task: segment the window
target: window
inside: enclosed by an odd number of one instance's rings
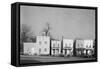
[[[41,51],[41,49],[39,49],[39,54]]]
[[[53,47],[55,47],[55,44],[53,44]]]
[[[67,43],[65,45],[67,48]]]
[[[88,45],[86,45],[86,48],[88,48]]]
[[[91,45],[88,47],[91,48]]]
[[[53,54],[55,54],[55,49],[53,49]]]
[[[82,43],[81,46],[83,46]]]
[[[42,43],[40,40],[39,42],[40,46]]]
[[[44,51],[46,52],[47,50],[45,47]]]
[[[47,41],[45,41],[45,44],[47,44]]]
[[[71,44],[69,44],[69,47],[71,47]]]
[[[59,49],[56,49],[57,53],[59,53]]]
[[[78,47],[80,47],[80,44],[78,44]]]
[[[58,46],[59,48],[59,43]]]

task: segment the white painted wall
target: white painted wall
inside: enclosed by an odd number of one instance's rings
[[[36,40],[37,42],[36,41],[37,45],[38,50],[37,50],[39,55],[43,54],[47,55],[50,54],[50,37],[46,36],[37,36]],[[41,51],[39,51],[40,48]],[[45,51],[45,49],[46,49],[46,50]]]
[[[67,45],[67,47],[73,48],[73,44],[74,40],[70,39],[63,39],[63,48],[66,47],[66,43]]]
[[[92,46],[90,47],[92,50],[93,46],[93,41],[95,40],[91,40],[87,39],[89,40],[76,40],[76,48],[87,48],[88,49],[90,45]]]
[[[73,55],[73,46],[74,40],[70,39],[63,39],[63,54],[68,56],[69,55]],[[70,47],[71,50],[69,50]],[[64,50],[67,49],[66,51]],[[65,52],[66,52],[66,53],[65,54]]]
[[[84,48],[84,40],[76,40],[76,44],[75,47],[78,48]]]
[[[93,40],[84,40],[84,47],[88,49],[93,49]]]
[[[58,41],[58,40],[51,40],[51,53],[52,55],[59,55],[61,53],[61,41]],[[53,49],[55,49],[55,54]],[[59,49],[57,50],[57,49]],[[58,51],[59,50],[59,51]]]
[[[61,47],[61,41],[53,40],[51,40],[51,47],[57,47]],[[58,45],[59,43],[59,46]],[[54,46],[54,45],[55,45],[56,46]]]
[[[24,54],[26,54],[33,55],[37,53],[36,43],[23,43],[24,47]]]

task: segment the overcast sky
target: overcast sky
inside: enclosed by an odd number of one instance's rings
[[[65,8],[60,8],[48,7],[50,8],[46,7],[42,7],[30,6],[21,6],[21,27],[23,23],[24,24],[25,24],[31,28],[31,29],[35,34],[36,35],[40,35],[41,32],[46,26],[47,21],[50,24],[51,28],[50,33],[51,31],[51,34],[54,38],[61,39],[62,36],[64,36],[64,38],[73,39],[77,38],[88,39],[95,39],[95,10],[81,9]]]

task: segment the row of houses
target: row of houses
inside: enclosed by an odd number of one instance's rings
[[[65,39],[63,38],[62,40],[58,40],[54,39],[51,40],[49,36],[37,36],[36,38],[36,42],[32,43],[27,42],[22,44],[24,44],[24,54],[33,55],[44,55],[59,56],[92,56],[94,53],[94,43],[93,45],[94,40],[84,40],[78,39],[80,40]]]

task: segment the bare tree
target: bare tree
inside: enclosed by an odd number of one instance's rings
[[[43,30],[42,33],[43,31],[45,36],[50,36],[50,32],[51,28],[49,23],[47,21],[46,26]]]
[[[29,26],[26,24],[22,24],[21,33],[21,37],[20,35],[22,42],[26,42],[30,41],[33,37],[33,31],[31,30],[31,26]]]
[[[20,53],[23,54],[23,42],[32,42],[36,39],[34,39],[35,34],[34,36],[32,29],[31,30],[31,26],[29,26],[26,24],[22,24],[21,28],[20,32],[21,30],[20,35]]]

